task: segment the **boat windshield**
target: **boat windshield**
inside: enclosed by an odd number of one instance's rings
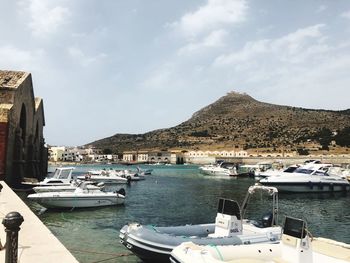
[[[289,217],[286,217],[284,226],[284,230],[283,233],[300,239],[305,238],[306,234],[306,230],[305,232],[306,227],[305,222],[302,220]]]
[[[55,172],[55,173],[53,177],[59,179],[68,179],[71,173],[71,169],[65,169],[59,170],[58,168]]]
[[[297,173],[310,174],[314,171],[312,170],[303,168],[299,168],[295,170],[295,173]]]
[[[219,200],[218,209],[218,213],[220,213],[228,215],[232,215],[236,216],[239,220],[241,219],[240,210],[240,208],[237,202],[233,200],[224,199],[220,198]]]
[[[289,167],[283,171],[289,173],[296,172],[294,171],[298,168],[296,167],[290,166],[292,167]]]

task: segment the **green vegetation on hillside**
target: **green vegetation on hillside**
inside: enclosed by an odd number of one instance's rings
[[[102,149],[110,149],[114,152],[122,152],[126,150],[149,150],[166,148],[170,149],[175,148],[190,149],[241,148],[246,149],[268,147],[275,149],[280,147],[292,149],[304,149],[304,143],[314,143],[327,151],[332,141],[341,146],[350,147],[350,110],[340,111],[318,110],[276,105],[257,101],[248,95],[232,92],[193,114],[192,118],[174,127],[154,131],[143,134],[118,134],[89,144]]]

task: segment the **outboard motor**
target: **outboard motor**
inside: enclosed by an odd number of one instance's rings
[[[116,192],[119,194],[125,196],[126,194],[126,192],[124,188],[122,188]]]
[[[273,222],[273,213],[271,212],[267,212],[267,213],[263,215],[261,220],[262,226],[263,228],[267,227],[271,227],[273,223],[272,220]]]
[[[215,223],[215,229],[214,233],[209,235],[211,237],[225,237],[242,234],[242,221],[241,217],[240,208],[237,202],[233,200],[223,199],[219,199],[218,209],[216,218]]]

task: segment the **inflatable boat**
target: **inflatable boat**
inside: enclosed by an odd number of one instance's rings
[[[248,192],[242,206],[242,210],[236,201],[227,199],[219,199],[216,219],[215,223],[209,224],[190,225],[165,227],[158,227],[134,223],[124,226],[120,231],[120,240],[123,245],[141,259],[146,262],[169,262],[170,252],[177,246],[184,242],[190,241],[199,245],[235,245],[274,242],[278,241],[281,237],[281,226],[276,226],[277,218],[277,210],[278,206],[277,189],[273,187],[269,187],[258,185],[249,187]],[[243,219],[242,215],[244,215],[250,195],[259,190],[264,190],[273,196],[273,206],[272,211],[265,215],[259,222]]]
[[[241,263],[243,262],[270,263],[344,263],[350,261],[350,245],[332,240],[321,238],[313,238],[307,230],[305,221],[289,217],[286,217],[282,238],[279,242],[271,243],[265,243],[235,246],[231,245],[219,245],[221,246],[209,245],[203,246],[195,244],[192,242],[186,242],[177,247],[172,251],[170,259],[171,263]]]

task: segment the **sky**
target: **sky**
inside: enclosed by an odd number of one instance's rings
[[[32,73],[34,96],[43,98],[46,125],[43,131],[46,143],[52,145],[78,146],[119,133],[143,133],[157,129],[173,127],[190,118],[193,113],[210,104],[231,91],[244,92],[258,100],[275,104],[317,109],[342,110],[350,108],[350,0],[314,0],[188,0],[184,1],[156,0],[1,0],[0,17],[0,70],[19,70]]]

